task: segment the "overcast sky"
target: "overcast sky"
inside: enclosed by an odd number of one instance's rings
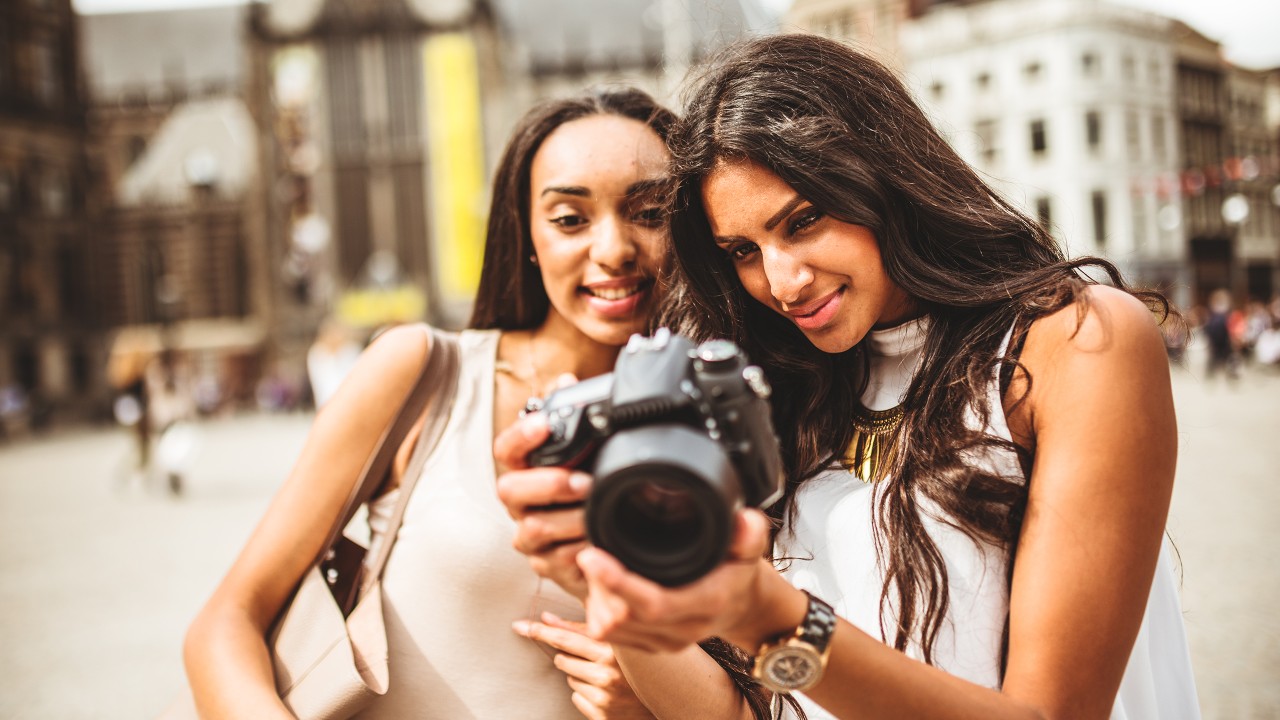
[[[1280,0],[1109,0],[1115,2],[1158,12],[1187,22],[1205,35],[1223,43],[1227,57],[1236,64],[1259,69],[1280,66],[1280,42],[1276,39],[1280,32]],[[73,0],[74,6],[82,13],[112,12],[225,4],[238,4],[237,0]],[[781,12],[791,5],[792,0],[760,0],[767,6]]]

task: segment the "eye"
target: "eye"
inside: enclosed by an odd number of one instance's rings
[[[795,234],[808,228],[822,218],[826,214],[816,208],[811,207],[791,218],[789,222],[788,227],[789,234]]]
[[[726,251],[732,261],[736,263],[743,262],[749,259],[758,249],[755,243],[747,242],[742,242],[726,249]]]
[[[665,222],[665,217],[662,208],[655,206],[641,209],[632,216],[633,223],[647,227],[661,227]]]
[[[564,231],[569,231],[578,229],[587,223],[587,219],[583,216],[575,213],[567,213],[550,218],[548,222]]]

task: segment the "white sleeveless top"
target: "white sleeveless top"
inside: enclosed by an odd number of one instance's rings
[[[786,577],[795,585],[831,603],[838,614],[867,633],[882,640],[880,595],[883,573],[877,562],[872,520],[873,488],[838,467],[805,482],[796,493],[794,520],[782,530],[775,549]],[[1006,555],[996,547],[976,542],[957,530],[924,514],[923,522],[946,561],[951,602],[932,651],[935,666],[979,685],[999,688],[1001,647],[1009,600]],[[1200,713],[1167,537],[1161,550],[1147,609],[1111,715],[1111,720],[1199,720]],[[927,317],[889,329],[871,332],[866,342],[871,358],[871,381],[861,399],[868,410],[884,410],[899,404],[920,360],[927,328]],[[989,396],[991,415],[986,432],[1010,440],[997,377],[993,374]],[[1002,475],[1021,476],[1021,471],[1012,453],[993,453],[979,460]],[[811,720],[834,717],[801,695],[796,696]],[[907,647],[910,657],[924,658],[917,642]],[[892,632],[893,622],[885,622],[886,632]],[[976,414],[966,420],[977,427]],[[788,707],[782,717],[795,717]]]
[[[544,609],[577,621],[584,615],[580,603],[550,581],[541,581],[511,544],[517,528],[496,495],[496,467],[492,455],[495,360],[499,331],[465,331],[460,334],[461,368],[455,405],[439,443],[423,469],[386,568],[382,587],[390,660],[390,691],[357,717],[362,719],[403,718],[454,720],[518,717],[532,719],[579,719],[564,674],[552,665],[553,650],[515,634],[510,624],[517,619],[537,619]],[[392,511],[399,491],[393,491],[370,506],[370,524],[377,540]]]

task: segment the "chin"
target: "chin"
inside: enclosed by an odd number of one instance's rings
[[[819,332],[804,332],[805,336],[816,349],[828,354],[838,354],[849,350],[855,346],[865,333],[853,337],[853,333],[833,328]]]

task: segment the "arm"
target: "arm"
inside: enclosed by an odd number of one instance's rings
[[[1167,364],[1159,334],[1149,312],[1134,299],[1109,287],[1090,288],[1088,310],[1081,323],[1074,305],[1040,320],[1032,328],[1022,357],[1034,380],[1027,400],[1011,420],[1016,434],[1033,442],[1036,451],[1027,507],[1011,585],[1008,663],[1002,691],[979,687],[907,657],[841,620],[832,638],[829,665],[822,681],[807,695],[841,718],[924,716],[939,718],[1107,718],[1145,609],[1172,488],[1176,435]],[[670,591],[631,574],[604,552],[591,547],[578,556],[588,587],[588,635],[652,649],[677,649],[707,634],[718,634],[753,652],[763,640],[794,629],[804,614],[804,597],[754,553],[767,539],[767,527],[757,511],[744,512],[730,562],[696,583]]]
[[[556,664],[570,676],[570,684],[586,680],[596,688],[585,692],[575,685],[575,703],[582,709],[581,700],[615,702],[626,708],[633,693],[657,718],[752,718],[746,700],[721,665],[698,646],[691,645],[667,654],[597,643],[582,635],[584,628],[575,624],[552,629],[539,623],[516,628],[519,633],[546,641],[561,651]],[[498,494],[517,523],[517,534],[512,544],[528,557],[534,570],[582,600],[588,590],[576,557],[588,545],[582,508],[592,480],[589,475],[554,467],[528,469],[524,457],[546,439],[546,423],[535,415],[523,419],[495,438],[495,456],[503,466],[514,469],[499,477]],[[576,658],[591,660],[591,664],[566,657],[565,652]]]
[[[186,669],[202,718],[292,718],[276,695],[272,665],[265,640],[266,633],[295,586],[318,553],[375,444],[412,387],[428,349],[426,335],[416,328],[399,328],[385,333],[365,352],[341,388],[317,416],[299,459],[237,559],[189,628],[183,649]],[[415,438],[409,436],[397,458],[392,482],[396,481]]]

